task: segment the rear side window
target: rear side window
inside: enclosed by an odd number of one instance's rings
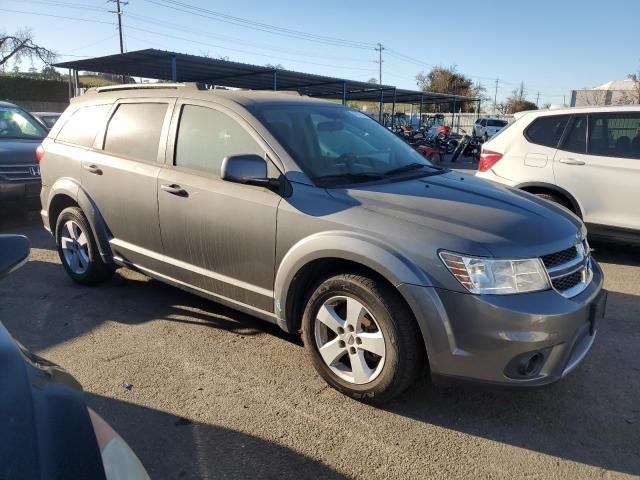
[[[507,125],[507,122],[503,120],[493,120],[491,119],[487,121],[487,125],[491,127],[503,127]]]
[[[591,115],[590,120],[589,149],[589,153],[597,155],[603,155],[615,157],[632,158],[640,158],[640,112],[619,114],[607,113]]]
[[[253,154],[264,155],[264,151],[246,130],[232,118],[221,112],[210,108],[191,105],[185,105],[182,110],[177,136],[175,154],[175,165],[182,167],[208,172],[219,176],[222,162],[225,157],[233,155],[246,154]]]
[[[108,125],[104,145],[104,150],[110,153],[121,156],[128,157],[150,162],[156,162],[162,129],[168,104],[158,103],[132,103],[130,104],[120,104],[111,118]]]
[[[561,116],[545,116],[535,119],[525,131],[525,136],[530,142],[541,145],[553,148],[556,148],[566,126],[569,117],[566,114]]]
[[[567,134],[562,146],[562,150],[578,153],[586,153],[586,143],[587,121],[587,115],[578,115],[573,117]]]
[[[65,123],[57,135],[56,140],[85,147],[91,147],[95,139],[97,133],[111,105],[92,105],[78,108]]]

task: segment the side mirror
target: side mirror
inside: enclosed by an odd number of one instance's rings
[[[29,256],[30,248],[30,243],[27,237],[19,235],[0,235],[0,278],[2,278],[21,266],[26,262]]]
[[[267,164],[264,158],[258,155],[252,154],[247,154],[243,155],[237,155],[226,157],[223,161],[221,167],[221,178],[226,181],[269,188],[275,188],[279,186],[279,180],[268,177]]]

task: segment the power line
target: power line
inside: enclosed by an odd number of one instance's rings
[[[371,49],[375,46],[369,43],[313,34],[254,21],[249,20],[229,15],[175,0],[144,0],[153,4],[178,11],[242,27],[288,37],[293,38],[336,46],[361,49]]]
[[[109,11],[117,15],[118,26],[119,38],[120,53],[123,54],[124,52],[123,44],[122,25],[122,18],[123,12],[121,9],[121,0],[106,0],[111,3],[115,3],[117,7],[117,11]],[[122,4],[123,6],[129,3],[123,1]]]

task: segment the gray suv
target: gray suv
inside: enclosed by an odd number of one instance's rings
[[[434,380],[470,380],[494,384],[529,386],[546,384],[565,376],[584,358],[593,343],[605,303],[602,272],[590,255],[582,222],[566,210],[525,193],[433,166],[390,132],[365,115],[340,105],[286,93],[208,90],[192,84],[99,87],[74,100],[43,143],[41,202],[44,225],[55,237],[62,264],[73,281],[90,285],[104,281],[121,265],[276,324],[291,334],[301,333],[315,369],[333,387],[354,398],[380,403],[404,391],[427,365]]]

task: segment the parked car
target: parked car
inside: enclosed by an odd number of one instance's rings
[[[0,204],[6,201],[15,201],[25,206],[37,205],[40,191],[40,173],[37,148],[47,134],[47,130],[31,115],[16,105],[6,102],[0,102]]]
[[[434,166],[394,134],[362,113],[330,102],[273,92],[202,90],[193,85],[100,87],[74,100],[44,142],[42,216],[45,227],[53,233],[64,269],[77,283],[94,285],[109,278],[117,266],[124,266],[276,324],[293,335],[300,331],[317,372],[334,388],[362,401],[383,402],[400,393],[412,383],[427,361],[433,377],[522,386],[542,385],[559,379],[575,368],[591,347],[604,304],[603,277],[586,244],[584,226],[577,216],[533,196]]]
[[[96,413],[87,407],[80,384],[64,369],[30,352],[12,338],[4,326],[0,322],[0,363],[2,370],[0,377],[0,430],[0,469],[3,479],[37,480],[45,478],[50,480],[83,479],[109,480],[126,479],[144,480],[149,478],[143,466],[124,440]],[[28,238],[19,235],[0,235],[0,279],[27,261],[29,250]]]
[[[508,120],[486,117],[481,117],[476,120],[473,127],[473,135],[481,138],[486,141],[489,137],[490,138],[496,134],[501,130],[508,125]]]
[[[564,206],[580,217],[588,226],[590,234],[634,242],[640,242],[640,135],[640,106],[585,107],[525,112],[505,131],[484,145],[477,176],[530,192]]]
[[[61,115],[61,113],[55,112],[32,112],[30,113],[43,123],[47,128],[47,129],[51,129]]]

